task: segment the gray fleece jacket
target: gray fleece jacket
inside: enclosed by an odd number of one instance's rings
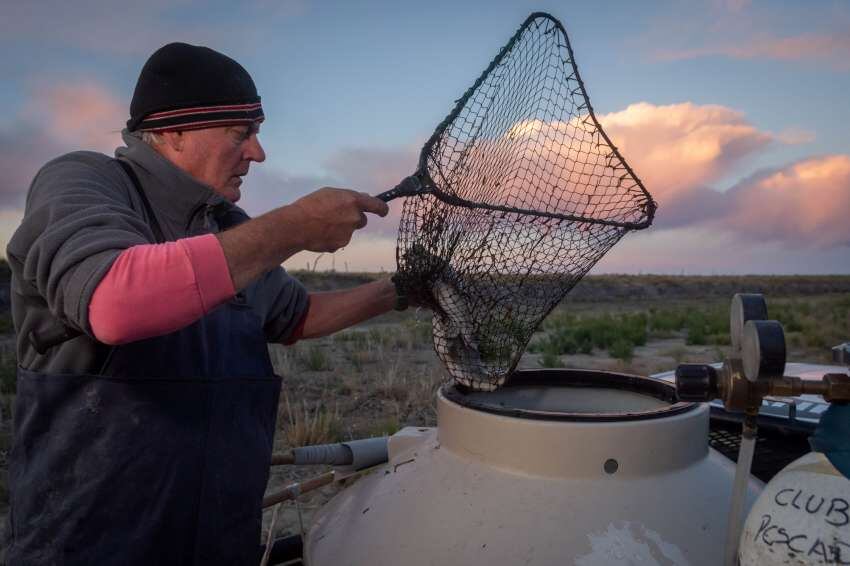
[[[23,368],[46,373],[100,373],[103,347],[93,337],[89,322],[88,309],[93,292],[120,253],[131,246],[155,242],[143,204],[126,173],[114,159],[100,153],[79,151],[67,154],[51,161],[38,172],[28,192],[24,219],[8,244],[7,255],[12,272],[11,291],[12,312],[17,334],[18,361]],[[243,211],[174,165],[133,134],[125,130],[122,135],[127,146],[116,149],[116,156],[130,164],[137,175],[167,240],[218,232],[249,219]],[[280,267],[267,273],[240,294],[262,320],[268,342],[284,341],[296,327],[307,307],[307,293],[303,286]],[[60,323],[82,332],[80,336],[52,348],[43,355],[37,353],[28,338],[30,331],[44,332]]]

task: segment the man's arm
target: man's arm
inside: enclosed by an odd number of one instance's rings
[[[316,338],[324,336],[392,310],[395,304],[396,292],[393,283],[388,279],[382,279],[347,290],[313,293],[309,294],[310,304],[303,326],[302,338]]]
[[[218,235],[235,289],[240,290],[299,251],[334,252],[348,244],[354,231],[363,227],[367,224],[366,212],[386,216],[388,209],[386,203],[366,194],[348,190],[331,188],[323,188],[286,206],[281,207],[224,232]]]
[[[282,260],[303,249],[330,250],[346,244],[355,230],[366,225],[365,211],[386,214],[385,203],[367,195],[348,190],[326,188],[218,235],[207,235],[160,244],[140,245],[124,250],[94,292],[89,308],[92,332],[97,339],[108,344],[121,344],[168,333],[190,324],[260,277],[278,269]],[[273,322],[266,330],[270,338],[289,334],[292,329],[292,316],[297,312],[303,312],[305,293],[302,287],[300,292],[290,284],[271,286],[275,289]]]

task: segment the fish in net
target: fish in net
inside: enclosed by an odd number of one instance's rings
[[[396,286],[433,310],[433,348],[455,382],[475,390],[493,390],[501,386],[516,366],[538,325],[569,291],[626,232],[650,226],[657,205],[598,123],[579,74],[565,29],[559,21],[546,13],[531,14],[435,131],[422,150],[416,172],[379,197],[385,200],[405,196],[398,234]]]

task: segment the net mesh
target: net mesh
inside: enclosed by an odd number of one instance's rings
[[[397,250],[397,283],[433,310],[434,348],[451,376],[460,384],[480,391],[499,387],[516,366],[537,326],[568,292],[627,231],[649,226],[656,205],[598,124],[575,65],[566,32],[558,21],[544,13],[531,15],[437,129],[422,151],[417,176],[427,192],[405,200],[400,225]]]

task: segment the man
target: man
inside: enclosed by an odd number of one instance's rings
[[[384,279],[347,291],[311,295],[279,265],[297,251],[333,252],[348,243],[354,231],[367,225],[366,213],[386,215],[386,204],[363,193],[326,187],[253,220],[234,204],[251,163],[265,160],[257,135],[264,115],[252,78],[237,62],[211,49],[176,43],[163,46],[144,64],[134,93],[123,146],[113,158],[90,152],[74,152],[51,161],[38,173],[29,190],[25,218],[9,244],[7,254],[12,271],[12,310],[18,336],[19,367],[14,440],[10,464],[10,564],[253,564],[259,561],[261,499],[267,482],[280,385],[269,360],[266,344],[322,336],[392,309],[398,299],[392,282]]]

